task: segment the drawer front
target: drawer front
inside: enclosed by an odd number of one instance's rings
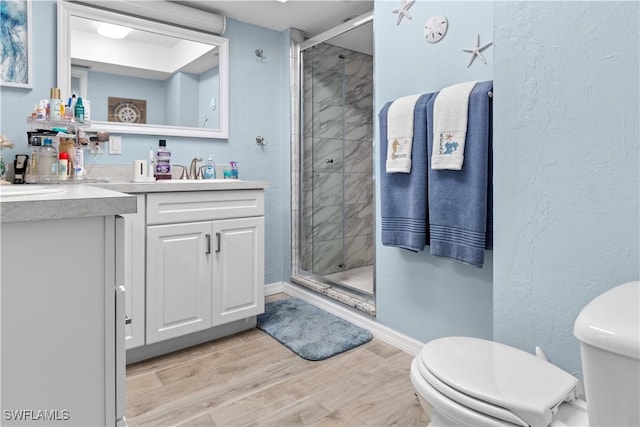
[[[206,191],[184,192],[151,193],[147,195],[147,225],[223,219],[260,216],[264,216],[264,190],[239,190],[237,191]]]

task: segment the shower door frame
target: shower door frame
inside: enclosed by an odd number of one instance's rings
[[[321,276],[304,271],[301,267],[301,251],[304,240],[302,229],[304,223],[303,214],[303,151],[302,144],[304,136],[303,110],[304,98],[302,52],[312,47],[369,22],[373,20],[373,10],[350,20],[332,29],[305,41],[301,41],[301,34],[292,35],[290,69],[291,73],[292,101],[292,127],[291,131],[292,153],[292,185],[291,252],[291,281],[297,283],[335,299],[344,302],[344,298],[339,289],[333,289],[333,285],[341,286]],[[376,285],[375,280],[375,246],[374,249],[374,262],[373,294],[369,299],[373,301],[372,306],[355,303],[354,307],[368,314],[375,316]],[[357,295],[359,291],[346,287],[347,292]],[[372,170],[374,190],[375,188],[375,166]],[[374,213],[376,209],[375,190],[373,196],[373,203]],[[374,214],[373,223],[373,230],[375,235],[376,223]],[[372,143],[375,151],[375,137]]]

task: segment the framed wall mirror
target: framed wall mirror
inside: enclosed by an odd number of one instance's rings
[[[90,130],[106,130],[112,133],[228,139],[228,39],[222,37],[74,3],[58,2],[58,84],[64,102],[73,95],[90,101]],[[109,27],[127,34],[108,34],[105,29]]]

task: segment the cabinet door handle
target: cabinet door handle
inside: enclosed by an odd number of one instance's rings
[[[207,255],[211,253],[211,235],[210,233],[206,233],[205,236],[206,236],[207,248],[205,254],[207,254]]]
[[[217,253],[219,253],[221,250],[221,234],[220,232],[216,232],[217,245],[216,252]]]

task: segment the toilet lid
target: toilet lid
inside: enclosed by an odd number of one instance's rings
[[[558,405],[565,401],[573,400],[579,383],[576,378],[550,363],[518,349],[498,343],[482,339],[466,337],[447,337],[434,340],[425,345],[420,353],[421,371],[425,380],[449,398],[463,405],[515,424],[523,424],[517,420],[522,420],[528,425],[535,426],[548,425],[552,420]]]

